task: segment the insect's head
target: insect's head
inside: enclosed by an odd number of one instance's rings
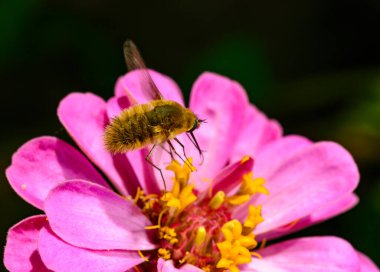
[[[199,119],[196,117],[194,121],[194,123],[191,129],[186,132],[192,132],[196,129],[200,127],[200,124],[205,122],[205,120],[203,119]]]

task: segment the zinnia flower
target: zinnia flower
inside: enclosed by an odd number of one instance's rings
[[[357,166],[349,153],[338,144],[330,142],[315,143],[301,136],[283,136],[281,127],[276,121],[270,120],[249,102],[244,89],[236,82],[212,73],[203,73],[193,86],[189,107],[201,118],[208,121],[194,132],[204,153],[204,163],[199,165],[200,158],[192,144],[182,137],[189,158],[184,164],[170,158],[165,151],[154,159],[158,165],[167,164],[163,170],[169,191],[164,191],[162,179],[145,160],[147,150],[136,150],[125,154],[113,155],[105,150],[103,140],[104,130],[110,119],[129,106],[131,97],[141,103],[145,102],[135,71],[118,79],[114,96],[106,102],[96,95],[89,93],[73,93],[64,98],[58,107],[58,117],[83,153],[62,140],[47,136],[36,138],[26,143],[13,155],[12,162],[6,173],[11,186],[25,200],[45,213],[22,220],[9,230],[4,258],[5,266],[11,271],[224,271],[292,271],[378,271],[376,265],[364,255],[355,251],[349,243],[335,236],[298,238],[266,246],[265,241],[285,235],[340,214],[354,206],[359,201],[352,191],[358,186],[359,176]],[[152,70],[151,75],[166,99],[183,103],[180,90],[172,80]]]

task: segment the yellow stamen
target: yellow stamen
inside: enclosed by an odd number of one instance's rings
[[[174,178],[173,188],[172,186],[171,194],[173,194],[173,196],[178,197],[181,190],[181,186],[180,182],[175,179]],[[183,188],[185,186],[184,184]]]
[[[185,163],[186,165],[181,166],[179,162],[174,160],[173,159],[171,163],[166,169],[173,171],[175,175],[173,187],[171,192],[165,192],[161,199],[166,205],[169,209],[169,216],[176,216],[182,212],[187,206],[194,202],[197,198],[193,191],[193,185],[188,185],[188,180],[191,172],[195,170],[194,166],[190,167],[186,164],[192,164],[192,159],[189,157]]]
[[[231,196],[227,198],[227,202],[232,205],[240,205],[246,202],[250,199],[250,195],[248,194],[243,194],[241,195],[237,195]]]
[[[170,170],[174,172],[175,174],[176,172],[181,170],[181,164],[176,160],[172,160],[170,166],[169,164],[166,168],[166,170]]]
[[[168,241],[172,245],[178,242],[178,239],[176,238],[177,234],[174,229],[166,226],[165,226],[160,229],[159,236],[160,239],[164,239]]]
[[[160,225],[151,225],[153,226],[148,226],[144,227],[144,229],[149,230],[156,229],[160,228]]]
[[[261,215],[262,205],[259,205],[256,207],[252,205],[250,205],[248,215],[245,221],[244,222],[244,227],[248,228],[251,230],[252,230],[260,223],[264,221],[264,219]]]
[[[213,192],[213,186],[209,186],[208,195],[210,198],[212,196]]]
[[[219,250],[221,255],[221,259],[218,262],[216,266],[218,268],[222,268],[227,269],[230,271],[240,271],[238,267],[237,266],[242,264],[251,262],[251,254],[249,250],[245,247],[240,244],[238,240],[232,243],[229,241],[223,241],[225,242],[217,243],[217,246]]]
[[[232,242],[234,240],[238,239],[241,234],[242,230],[242,228],[241,224],[238,220],[234,219],[234,220],[229,221],[222,226],[222,232],[226,241]]]
[[[163,215],[167,212],[168,208],[164,208],[160,213],[157,221],[159,226],[161,226],[161,222]]]
[[[256,257],[260,259],[264,259],[263,258],[259,253],[255,252],[251,252],[251,255]]]
[[[189,205],[194,202],[197,198],[195,194],[193,192],[193,185],[186,185],[180,192],[178,196],[176,197],[173,193],[167,192],[164,195],[161,199],[161,200],[165,201],[167,206],[175,208],[178,214],[182,211]]]
[[[181,192],[179,198],[181,202],[181,208],[182,210],[195,201],[197,198],[193,192],[193,185],[187,185]]]
[[[243,229],[241,223],[237,220],[236,219],[228,222],[224,224],[221,230],[226,241],[233,243],[233,242],[238,241],[240,245],[246,248],[251,248],[256,247],[257,243],[255,239],[255,237],[253,233],[249,233],[248,235],[243,235],[242,233]]]
[[[128,201],[133,201],[133,198],[129,195],[127,196],[120,196],[123,198]]]
[[[206,237],[206,229],[202,226],[197,229],[197,231],[196,236],[194,242],[197,246],[201,246],[204,242]]]
[[[247,194],[252,195],[256,193],[262,193],[268,195],[269,195],[269,191],[262,185],[266,182],[264,178],[253,178],[253,173],[251,172],[249,173],[244,175],[243,177],[243,181],[239,191],[241,195],[242,194]]]
[[[170,259],[171,255],[170,251],[164,248],[159,248],[158,250],[158,254],[160,258],[162,258],[166,260]]]
[[[149,194],[145,196],[145,199],[157,198],[158,197],[157,194]]]
[[[179,209],[181,206],[180,200],[173,194],[169,192],[165,192],[162,198],[161,199],[167,203],[165,204],[169,207],[173,207]]]
[[[190,173],[196,171],[196,169],[192,164],[192,158],[188,158],[182,166],[181,165],[178,161],[174,160],[173,159],[170,165],[166,167],[166,169],[174,172],[175,176],[175,180],[176,180],[180,183],[181,187],[185,186],[187,183],[189,179],[190,175]]]
[[[301,219],[297,219],[293,221],[286,226],[286,227],[290,229],[291,228],[293,228],[300,220]]]
[[[139,250],[138,249],[138,253],[142,259],[146,262],[150,261],[149,260],[148,258],[144,256],[142,252]]]
[[[229,268],[233,263],[234,262],[225,258],[221,258],[223,259],[220,259],[217,265],[217,268]]]
[[[233,265],[229,267],[229,272],[240,272],[240,270],[237,266]]]
[[[144,204],[143,208],[142,208],[144,212],[147,212],[151,210],[152,209],[155,202],[155,200],[153,199],[149,199],[151,200],[146,201]]]
[[[133,267],[136,272],[141,272],[141,270],[136,266]]]
[[[221,207],[221,206],[224,202],[225,198],[225,193],[222,191],[218,191],[210,201],[208,205],[210,207],[215,210]]]
[[[211,265],[207,265],[207,266],[200,268],[204,271],[207,272],[211,272],[212,270],[212,269]]]
[[[242,164],[250,159],[250,156],[247,155],[243,156],[243,157],[240,162]]]
[[[137,187],[137,191],[134,199],[133,204],[136,205],[139,199],[141,194],[141,190],[140,187]]]
[[[265,247],[267,242],[267,239],[264,238],[261,242],[259,249],[261,249]]]
[[[242,235],[239,239],[238,241],[242,244],[241,245],[249,249],[255,248],[257,245],[257,241],[255,240],[255,236],[252,232],[247,235]]]
[[[181,259],[179,261],[180,264],[182,264],[188,260],[190,256],[190,253],[188,251],[184,254],[186,255]]]
[[[197,171],[197,170],[192,163],[192,159],[190,156],[185,162],[186,165],[190,165],[190,171],[193,172]]]

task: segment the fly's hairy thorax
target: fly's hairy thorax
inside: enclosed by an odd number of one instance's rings
[[[118,153],[146,146],[148,144],[161,143],[171,139],[181,133],[188,131],[193,125],[195,120],[195,116],[192,112],[173,101],[165,100],[155,100],[148,103],[134,106],[126,109],[107,126],[104,137],[106,147],[110,152]]]

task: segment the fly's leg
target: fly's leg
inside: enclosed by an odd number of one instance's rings
[[[157,170],[159,171],[162,178],[164,184],[164,188],[165,192],[167,191],[166,187],[166,183],[161,169],[150,160],[150,158],[157,144],[154,144],[153,146],[146,157],[145,158],[146,161]]]
[[[188,159],[188,158],[185,151],[185,146],[181,143],[179,139],[175,137],[174,139],[181,147],[183,151],[183,154],[186,160]]]
[[[170,140],[167,140],[168,144],[170,148],[170,153],[174,152],[175,155],[184,163],[185,163],[185,161],[181,156],[176,150],[172,143],[171,144]]]
[[[173,150],[173,151],[175,154],[176,155],[179,157],[182,162],[188,166],[191,170],[193,169],[193,165],[187,161],[187,157],[185,155],[186,160],[182,158],[182,156],[178,153],[173,145],[170,141],[171,140],[167,140],[168,143],[171,150]]]
[[[164,144],[160,144],[160,146],[163,150],[169,154],[172,160],[175,160],[174,155],[170,147],[169,150],[166,148]]]
[[[192,143],[197,149],[201,158],[201,162],[200,165],[202,165],[204,161],[204,157],[203,152],[200,148],[200,147],[193,133],[194,132],[188,132],[190,133],[186,133],[186,135]]]

